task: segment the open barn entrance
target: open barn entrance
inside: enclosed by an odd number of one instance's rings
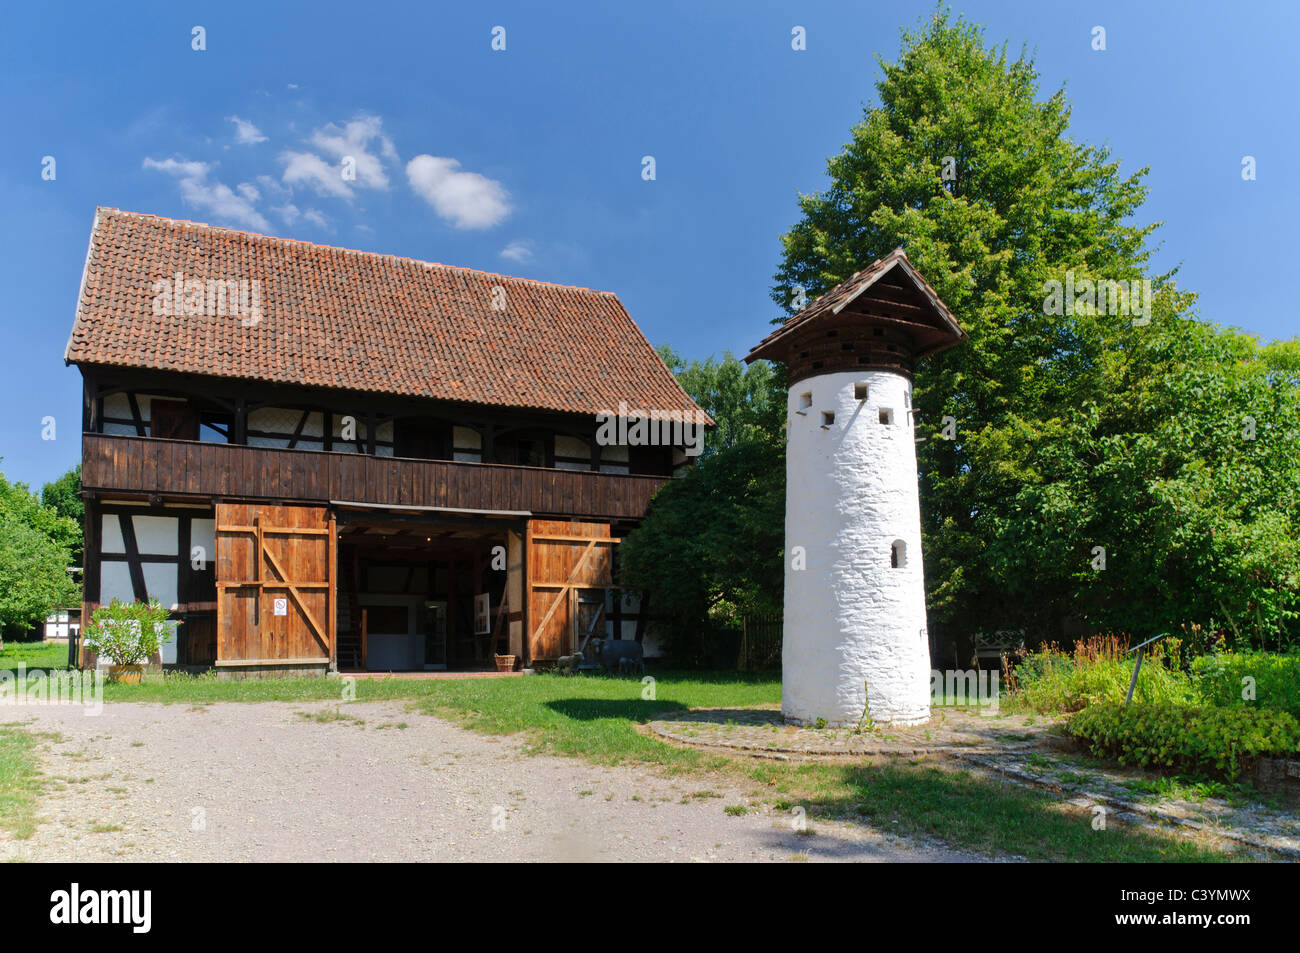
[[[425,512],[357,511],[338,509],[338,574],[337,665],[340,672],[496,671],[496,655],[510,655],[512,642],[510,589],[521,590],[518,578],[522,570],[522,530],[509,519],[447,516]]]

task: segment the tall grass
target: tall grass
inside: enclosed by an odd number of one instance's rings
[[[1042,712],[1075,712],[1092,705],[1124,700],[1132,677],[1135,657],[1128,654],[1128,639],[1108,634],[1079,640],[1068,654],[1054,643],[1006,661],[1009,695],[1007,702],[1012,709]],[[1192,703],[1198,699],[1192,680],[1178,666],[1179,646],[1176,642],[1168,646],[1158,643],[1148,647],[1134,692],[1134,700],[1145,703]]]

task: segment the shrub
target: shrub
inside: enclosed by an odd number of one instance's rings
[[[161,638],[165,635],[169,612],[155,599],[148,602],[124,603],[114,599],[109,606],[100,607],[92,613],[90,622],[83,627],[84,644],[98,655],[110,657],[116,665],[137,665],[149,659],[158,651]]]
[[[1111,703],[1091,706],[1069,718],[1067,732],[1084,743],[1093,755],[1117,760],[1122,765],[1176,769],[1181,772],[1235,779],[1259,756],[1294,757],[1300,750],[1300,722],[1289,713],[1275,710],[1167,704],[1135,704],[1128,706]]]
[[[1126,654],[1126,643],[1113,636],[1081,640],[1069,655],[1052,644],[1021,657],[1008,667],[1009,704],[1012,708],[1029,709],[1041,712],[1072,712],[1093,705],[1124,700],[1132,676],[1134,657]],[[1134,695],[1135,701],[1150,703],[1190,702],[1195,696],[1188,678],[1170,664],[1169,657],[1157,648],[1144,660]]]
[[[1300,655],[1259,652],[1244,652],[1203,656],[1193,661],[1191,668],[1193,680],[1203,701],[1216,706],[1233,707],[1245,706],[1287,711],[1300,717]]]

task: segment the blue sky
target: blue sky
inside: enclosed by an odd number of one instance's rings
[[[79,374],[62,363],[95,205],[106,205],[617,292],[649,338],[693,357],[748,350],[777,312],[767,296],[782,233],[797,219],[796,194],[825,186],[825,159],[839,150],[874,95],[875,55],[897,56],[900,29],[934,8],[932,2],[854,3],[450,4],[314,3],[296,11],[271,3],[10,5],[0,43],[0,217],[0,280],[8,291],[1,309],[0,470],[37,487],[79,461]],[[1300,3],[1006,2],[953,3],[995,40],[1034,50],[1045,96],[1063,83],[1072,102],[1074,138],[1110,145],[1127,170],[1151,165],[1145,219],[1165,221],[1158,266],[1182,265],[1180,284],[1201,294],[1201,314],[1273,339],[1297,333],[1284,287],[1292,272],[1300,198],[1293,167],[1300,150],[1295,100],[1300,70],[1292,44],[1300,23]],[[333,171],[344,153],[358,158],[356,180],[345,183]],[[1244,155],[1257,158],[1257,181],[1240,178]],[[1091,29],[1107,29],[1107,50],[1091,50]],[[791,50],[791,29],[806,28],[807,50]],[[506,27],[506,51],[491,50],[494,26]],[[205,27],[206,51],[190,49],[195,25]],[[644,155],[655,156],[656,180],[641,179]],[[56,417],[56,440],[40,439],[45,416]],[[56,179],[41,178],[44,156],[54,156]]]

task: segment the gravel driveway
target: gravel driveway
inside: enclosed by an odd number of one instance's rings
[[[0,836],[0,857],[44,861],[819,861],[962,861],[979,859],[931,845],[917,845],[861,825],[810,822],[811,835],[795,832],[790,815],[765,806],[734,817],[725,808],[750,802],[737,791],[699,777],[664,778],[640,767],[595,767],[577,759],[522,754],[516,741],[476,734],[397,702],[311,703],[222,703],[201,707],[130,703],[109,704],[97,718],[67,706],[6,708],[2,721],[26,723],[30,731],[58,733],[40,748],[50,788],[40,801],[41,826],[27,841]]]

